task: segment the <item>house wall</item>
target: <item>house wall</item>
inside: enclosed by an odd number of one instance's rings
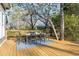
[[[3,39],[5,36],[5,16],[4,11],[1,5],[0,6],[0,43],[5,39]]]

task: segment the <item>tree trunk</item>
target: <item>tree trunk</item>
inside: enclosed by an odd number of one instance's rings
[[[64,40],[64,16],[63,5],[65,4],[61,3],[60,6],[60,13],[61,17],[60,24],[60,39],[58,40]]]
[[[34,29],[33,20],[32,19],[32,15],[30,15],[31,25],[31,29]]]
[[[55,34],[57,41],[59,38],[56,31],[55,27],[52,21],[50,20],[52,19],[48,19],[49,23],[51,24],[51,28],[52,28]]]

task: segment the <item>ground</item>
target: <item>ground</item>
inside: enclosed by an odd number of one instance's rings
[[[44,45],[31,48],[28,48],[21,50],[16,51],[16,41],[14,40],[6,40],[6,41],[0,48],[0,56],[77,56],[78,55],[79,57],[79,44],[74,43],[67,41],[58,41],[53,39],[51,40],[55,41],[47,45]]]

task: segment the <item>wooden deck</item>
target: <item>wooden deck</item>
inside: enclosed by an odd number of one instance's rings
[[[24,49],[22,50],[16,51],[16,42],[13,40],[7,40],[0,48],[0,56],[74,56],[78,55],[79,57],[79,44],[71,43],[67,41],[58,41],[54,40],[54,42],[50,44],[46,45],[39,46],[31,48]]]

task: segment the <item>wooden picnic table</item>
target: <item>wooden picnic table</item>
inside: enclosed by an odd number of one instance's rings
[[[31,42],[33,40],[38,40],[36,39],[42,40],[44,37],[44,41],[47,36],[47,34],[43,33],[32,33],[34,34],[30,33],[28,33],[26,34],[21,36],[20,41],[23,40],[28,43],[30,41]],[[24,40],[23,38],[24,36]]]

